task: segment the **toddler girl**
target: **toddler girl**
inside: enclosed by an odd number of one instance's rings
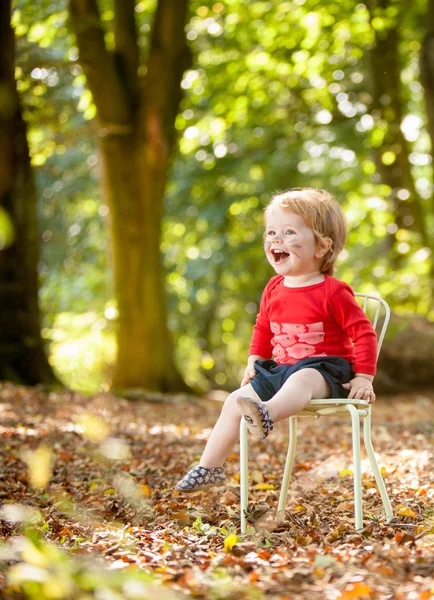
[[[207,443],[199,465],[191,469],[176,485],[177,491],[194,492],[225,482],[223,463],[238,441],[240,419],[244,418],[251,433],[260,440],[266,438],[276,422],[300,412],[312,398],[347,398],[375,400],[372,382],[376,373],[377,339],[371,323],[355,299],[351,287],[332,276],[336,259],[344,246],[346,238],[346,222],[342,208],[333,196],[324,190],[309,188],[297,188],[275,195],[266,208],[264,246],[266,258],[276,272],[265,288],[253,332],[247,365],[240,388],[229,395]]]

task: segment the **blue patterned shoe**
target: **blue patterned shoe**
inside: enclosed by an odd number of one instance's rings
[[[224,470],[223,467],[213,467],[209,468],[201,466],[196,466],[189,471],[178,483],[175,487],[175,490],[189,493],[203,490],[213,486],[224,484],[225,480]]]
[[[248,397],[237,397],[237,405],[247,424],[249,430],[257,439],[265,439],[273,428],[273,422],[264,404]]]

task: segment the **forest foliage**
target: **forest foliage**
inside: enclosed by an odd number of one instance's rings
[[[433,238],[434,216],[432,209],[432,157],[419,70],[419,57],[425,32],[426,3],[418,1],[406,7],[401,1],[359,3],[331,2],[325,6],[313,0],[286,2],[192,2],[186,32],[194,62],[183,76],[184,99],[176,121],[178,140],[165,200],[164,234],[161,249],[169,306],[169,325],[175,339],[178,363],[188,383],[198,388],[231,387],[239,380],[261,291],[271,272],[262,254],[262,209],[274,191],[304,185],[328,188],[344,206],[349,225],[348,243],[339,260],[336,275],[361,292],[374,291],[385,297],[397,313],[414,312],[433,317],[432,256],[411,217],[398,229],[389,185],[384,184],[375,156],[379,151],[383,165],[393,165],[402,149],[384,142],[392,127],[385,116],[391,97],[381,97],[382,111],[375,106],[374,76],[376,43],[394,31],[398,36],[396,61],[400,69],[395,91],[402,109],[400,128],[408,144],[411,172],[428,235]],[[65,382],[82,390],[108,387],[115,354],[114,339],[117,311],[112,291],[111,252],[107,229],[110,214],[101,192],[101,162],[94,134],[95,107],[78,59],[78,52],[70,25],[67,1],[15,1],[13,23],[17,40],[16,75],[28,131],[32,165],[37,176],[42,254],[40,265],[42,332],[50,348],[51,361]],[[140,53],[147,54],[155,2],[142,0],[135,7]],[[100,4],[107,48],[113,41],[113,4],[104,0]],[[394,199],[403,204],[411,200],[409,190],[397,189]]]

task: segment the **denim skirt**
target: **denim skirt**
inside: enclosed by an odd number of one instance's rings
[[[347,383],[355,376],[350,363],[346,360],[337,356],[329,356],[327,357],[312,357],[300,360],[295,365],[278,365],[274,360],[255,360],[254,367],[257,373],[250,383],[262,401],[268,401],[276,394],[291,375],[297,371],[307,368],[313,368],[320,372],[326,380],[330,387],[331,391],[331,398],[347,398],[350,392],[341,385]]]

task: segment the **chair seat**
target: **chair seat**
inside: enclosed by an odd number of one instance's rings
[[[306,407],[301,412],[297,413],[297,417],[312,417],[328,415],[340,413],[347,411],[347,406],[353,406],[360,411],[364,407],[369,407],[369,401],[360,399],[333,399],[330,398],[326,399],[312,399]]]
[[[326,404],[330,405],[343,404],[348,404],[359,405],[357,404],[365,405],[369,405],[369,401],[362,399],[345,399],[341,398],[337,399],[327,398],[329,399],[312,399],[306,407],[319,405],[323,406]]]

